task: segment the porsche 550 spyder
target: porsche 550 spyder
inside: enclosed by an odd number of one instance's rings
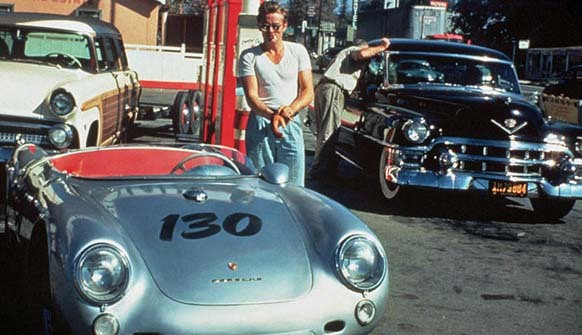
[[[52,155],[35,145],[27,144],[17,148],[7,164],[6,235],[2,241],[10,246],[11,258],[26,266],[24,272],[34,333],[90,334],[366,334],[374,328],[386,311],[389,279],[387,258],[379,240],[367,226],[348,210],[332,200],[313,191],[287,183],[289,168],[280,164],[269,165],[257,172],[242,153],[230,148],[200,144],[165,146],[117,146],[83,149]]]
[[[578,199],[582,199],[582,128],[574,125],[547,120],[540,109],[523,97],[514,66],[509,58],[501,52],[479,46],[440,41],[401,39],[393,38],[388,50],[372,59],[363,72],[354,94],[347,100],[341,127],[337,135],[336,153],[349,162],[374,176],[383,196],[390,201],[397,200],[410,189],[437,189],[443,191],[470,192],[493,197],[528,197],[537,216],[549,219],[561,218],[569,213]],[[413,62],[423,66],[423,75],[409,65]]]

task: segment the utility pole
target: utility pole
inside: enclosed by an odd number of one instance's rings
[[[352,0],[352,8],[353,12],[352,21],[352,26],[355,32],[357,29],[357,22],[358,10],[359,0]]]
[[[316,35],[317,39],[316,43],[317,53],[320,54],[324,50],[320,50],[320,43],[321,39],[320,35],[321,31],[321,21],[323,0],[319,0],[319,4],[318,19],[317,33]],[[353,0],[355,1],[357,0]]]

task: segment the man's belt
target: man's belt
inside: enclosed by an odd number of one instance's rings
[[[335,81],[326,77],[322,77],[319,81],[317,85],[322,84],[331,84],[337,86],[342,92],[345,98],[346,98],[349,96],[349,92],[343,88],[343,86],[339,84]]]
[[[343,89],[342,85],[338,84],[336,81],[326,77],[322,77],[319,81],[318,84],[332,84],[337,86],[341,89],[343,90]]]

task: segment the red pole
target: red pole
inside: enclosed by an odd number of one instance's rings
[[[210,143],[220,144],[220,135],[216,133],[220,131],[220,126],[217,121],[221,114],[220,98],[222,87],[222,80],[220,73],[223,65],[222,54],[222,50],[224,46],[224,37],[223,33],[224,29],[224,0],[219,0],[215,2],[216,26],[214,33],[214,48],[212,69],[213,68],[212,74],[211,113],[209,125],[209,133],[207,134],[206,141]]]
[[[241,10],[241,0],[225,0],[224,3],[226,9],[225,14],[225,22],[226,28],[223,46],[224,56],[222,88],[222,112],[220,120],[220,144],[233,147],[234,143],[236,104],[236,84],[235,65],[238,56],[236,48],[237,46],[238,21]]]
[[[215,40],[217,0],[208,0],[208,8],[206,11],[206,30],[205,34],[206,38],[206,44],[204,72],[204,85],[202,86],[204,89],[204,109],[203,113],[204,117],[204,123],[201,138],[202,142],[209,142],[209,135],[212,131],[213,126],[212,123],[212,104],[213,86],[212,88],[214,70]]]

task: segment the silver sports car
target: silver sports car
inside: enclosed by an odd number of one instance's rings
[[[2,242],[12,247],[10,258],[26,267],[25,276],[34,333],[87,334],[367,334],[375,327],[386,310],[388,299],[388,264],[384,250],[375,234],[351,212],[332,200],[311,190],[288,184],[288,167],[275,163],[257,172],[243,154],[230,148],[199,144],[182,146],[119,146],[85,149],[53,155],[34,145],[18,147],[7,165],[6,235]]]

